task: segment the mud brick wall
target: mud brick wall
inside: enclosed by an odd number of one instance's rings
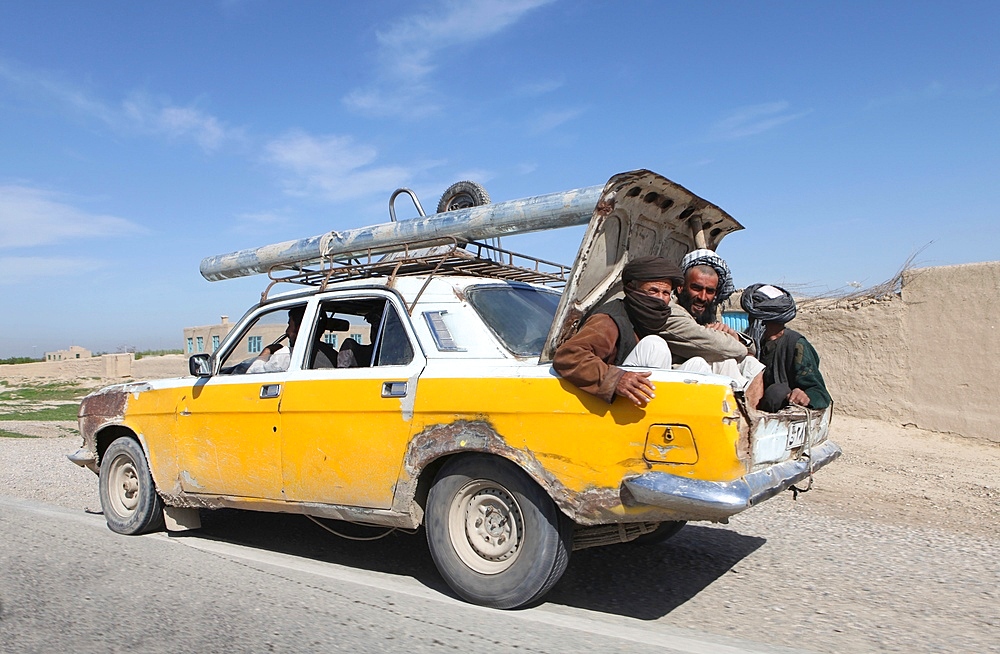
[[[789,326],[805,334],[821,354],[821,369],[840,412],[856,416],[884,419],[921,428],[1000,442],[1000,321],[1000,261],[952,266],[914,269],[904,272],[900,294],[882,300],[816,301],[802,303],[798,317]]]

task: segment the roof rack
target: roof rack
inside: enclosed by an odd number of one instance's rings
[[[274,266],[267,272],[271,281],[262,294],[261,301],[265,301],[271,288],[280,283],[292,283],[318,287],[322,292],[331,283],[359,279],[384,278],[390,287],[399,276],[428,276],[418,295],[418,299],[433,276],[464,275],[540,284],[561,289],[567,282],[571,267],[475,241],[461,241],[449,236],[451,243],[441,244],[441,238],[430,242],[418,242],[404,245],[400,250],[389,253],[370,249],[348,259],[327,258],[314,267],[296,266]]]

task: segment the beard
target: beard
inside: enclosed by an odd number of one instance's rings
[[[693,298],[685,292],[682,292],[677,295],[677,302],[689,312],[699,325],[706,325],[716,322],[716,310],[719,303],[716,299],[705,304],[701,313],[696,313],[697,310],[693,308]]]

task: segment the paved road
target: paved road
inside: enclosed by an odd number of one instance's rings
[[[572,580],[559,591],[557,600],[527,611],[503,612],[471,606],[453,599],[440,581],[419,536],[397,535],[368,544],[331,538],[300,517],[225,511],[206,513],[205,528],[196,534],[123,537],[108,531],[101,516],[30,501],[0,497],[0,652],[295,652],[474,651],[575,652],[779,652],[785,649],[699,633],[652,620],[665,607],[663,598],[650,598],[648,609],[638,608],[644,601],[627,599],[633,609],[614,610],[614,604],[630,595],[595,593],[583,579]],[[743,546],[753,550],[761,539],[749,539]],[[609,601],[610,607],[579,606]]]

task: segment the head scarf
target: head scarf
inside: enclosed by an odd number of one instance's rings
[[[622,275],[625,297],[624,302],[626,313],[640,337],[658,333],[663,329],[670,314],[670,306],[661,299],[645,295],[632,287],[630,282],[661,281],[670,281],[674,287],[682,283],[683,278],[680,270],[676,265],[661,257],[647,256],[634,259],[624,266]]]
[[[630,261],[623,267],[622,279],[625,284],[635,281],[641,282],[646,281],[669,281],[675,286],[683,283],[683,273],[678,267],[665,258],[654,256],[643,256]]]
[[[773,285],[767,285],[758,283],[747,287],[743,292],[741,300],[741,307],[748,313],[749,321],[749,335],[753,340],[759,356],[761,349],[761,340],[763,336],[765,322],[776,322],[784,324],[795,318],[796,314],[796,304],[790,293],[784,289]]]
[[[708,249],[697,249],[684,256],[680,266],[685,276],[690,269],[696,266],[705,265],[714,269],[718,276],[718,285],[715,298],[712,303],[719,304],[729,298],[735,291],[731,273],[726,262],[713,251]]]

